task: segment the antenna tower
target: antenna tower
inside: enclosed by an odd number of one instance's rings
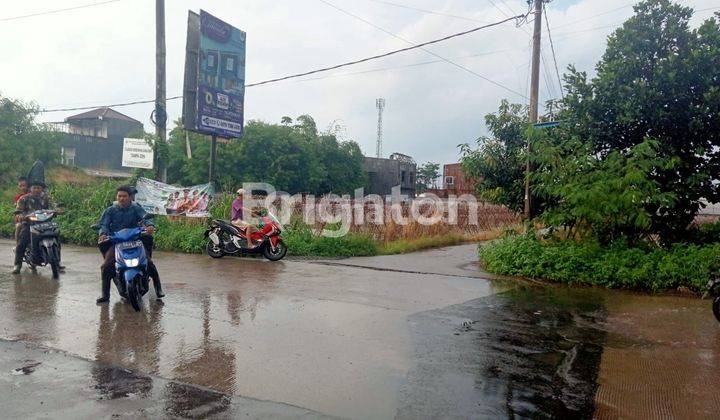
[[[377,136],[376,155],[377,159],[382,157],[382,118],[383,112],[385,105],[385,98],[378,98],[376,101],[376,106],[378,110]]]

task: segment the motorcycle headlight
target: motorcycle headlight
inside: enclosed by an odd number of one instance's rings
[[[136,267],[139,265],[139,260],[138,258],[134,258],[132,259],[124,259],[125,264],[126,266],[131,268]]]

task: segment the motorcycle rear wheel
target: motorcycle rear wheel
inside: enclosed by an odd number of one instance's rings
[[[128,287],[129,290],[127,292],[128,298],[133,308],[137,311],[141,310],[142,297],[141,288],[141,282],[140,275],[137,275],[132,281]]]
[[[720,296],[718,296],[713,299],[712,308],[713,313],[717,321],[720,322]]]
[[[222,258],[225,254],[224,250],[219,246],[221,245],[215,245],[212,241],[208,241],[206,248],[206,251],[209,256],[213,258]]]

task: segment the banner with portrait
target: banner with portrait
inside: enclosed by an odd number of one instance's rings
[[[209,217],[209,206],[211,201],[214,196],[214,190],[211,184],[206,184],[184,187],[178,187],[170,185],[157,181],[145,178],[139,178],[136,185],[138,191],[135,199],[136,203],[142,206],[146,212],[159,215],[173,215],[191,217]]]

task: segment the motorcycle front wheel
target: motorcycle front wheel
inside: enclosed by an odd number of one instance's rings
[[[713,298],[712,309],[713,313],[717,321],[720,322],[720,296]]]
[[[263,254],[265,258],[271,261],[278,261],[282,259],[286,255],[287,251],[287,247],[281,239],[277,244],[274,250],[269,242],[264,246]]]
[[[141,303],[142,297],[141,288],[142,288],[140,275],[137,275],[128,286],[127,294],[130,302],[133,308],[137,311],[141,311]]]
[[[53,279],[58,279],[60,272],[60,262],[59,251],[57,245],[53,245],[48,251],[49,266],[51,266],[52,274]]]

